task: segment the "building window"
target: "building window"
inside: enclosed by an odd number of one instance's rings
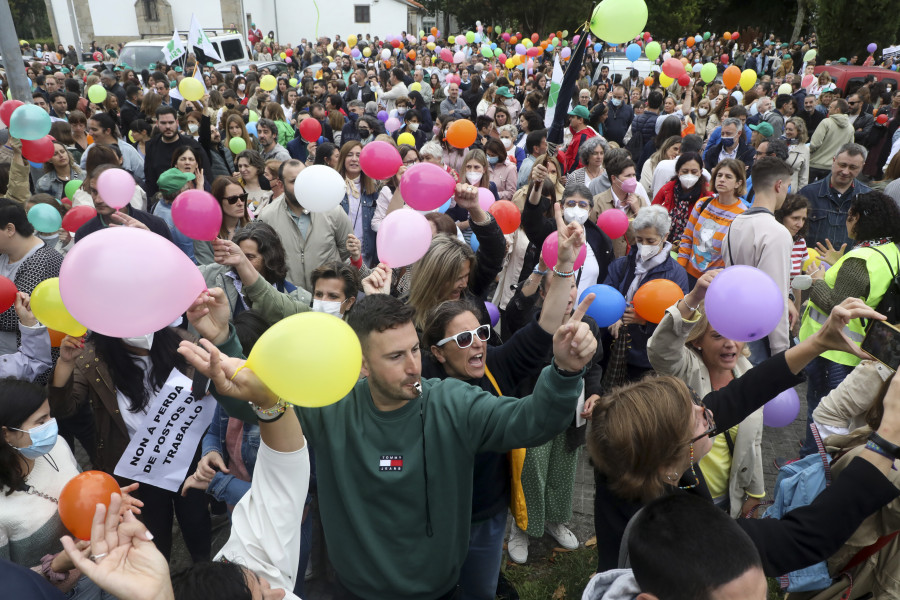
[[[370,23],[370,7],[367,5],[362,6],[358,5],[354,7],[355,15],[355,23]]]
[[[143,0],[146,21],[153,22],[159,21],[159,16],[158,11],[157,0]]]

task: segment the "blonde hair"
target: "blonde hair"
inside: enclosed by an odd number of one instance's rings
[[[699,317],[685,340],[685,346],[689,349],[695,352],[700,356],[701,354],[700,348],[695,343],[705,336],[708,330],[712,329],[704,311],[705,301],[701,301],[697,308],[697,313]],[[748,345],[744,344],[741,351],[741,356],[750,357],[750,351]]]
[[[481,187],[488,188],[490,187],[490,178],[491,170],[485,152],[480,149],[471,149],[465,155],[462,163],[463,175],[463,179],[465,179],[465,172],[467,164],[472,160],[479,162],[483,168],[483,173],[481,181],[479,184]]]
[[[444,234],[438,234],[433,239],[428,251],[413,267],[407,303],[416,310],[415,325],[419,330],[423,330],[428,312],[447,298],[449,289],[458,278],[464,262],[469,262],[470,274],[475,270],[476,258],[474,251],[466,244],[457,238]]]

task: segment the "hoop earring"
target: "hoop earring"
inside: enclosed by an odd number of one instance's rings
[[[677,482],[679,479],[679,474],[676,472],[670,472],[672,473],[667,473],[666,476],[667,481],[672,482]]]

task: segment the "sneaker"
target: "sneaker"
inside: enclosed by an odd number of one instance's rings
[[[570,530],[560,523],[546,523],[545,528],[546,533],[550,534],[563,549],[572,550],[579,548],[579,543],[577,538]]]
[[[526,564],[528,557],[528,535],[514,524],[512,525],[507,547],[509,556],[512,561],[518,564]]]

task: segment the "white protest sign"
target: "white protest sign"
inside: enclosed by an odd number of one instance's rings
[[[115,475],[175,492],[179,490],[202,437],[212,418],[216,405],[215,399],[209,394],[197,400],[191,392],[192,380],[174,368],[161,390],[148,407],[147,415],[136,431],[114,471]]]

